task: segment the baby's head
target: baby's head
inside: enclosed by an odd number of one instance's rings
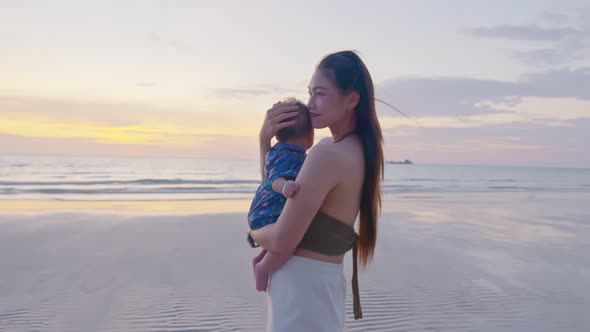
[[[286,102],[295,102],[298,107],[298,113],[295,118],[296,124],[280,129],[275,136],[279,142],[296,145],[308,149],[313,145],[314,137],[314,131],[310,119],[309,110],[305,104],[293,98],[288,98],[283,101]],[[293,119],[287,119],[286,121],[290,121]]]

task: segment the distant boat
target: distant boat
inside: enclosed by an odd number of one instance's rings
[[[414,163],[410,160],[407,160],[407,159],[403,161],[386,161],[387,164],[412,164]]]

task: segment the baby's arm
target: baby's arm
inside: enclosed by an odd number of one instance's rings
[[[298,184],[294,181],[290,180],[285,179],[287,178],[280,177],[273,181],[272,186],[273,190],[276,192],[281,194],[288,198],[290,198],[294,196],[298,190],[299,188]]]

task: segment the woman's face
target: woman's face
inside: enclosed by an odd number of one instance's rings
[[[341,119],[344,114],[345,102],[343,94],[321,70],[316,70],[311,80],[308,88],[309,94],[308,108],[310,109],[310,115],[312,127],[318,129],[324,128],[329,126]]]

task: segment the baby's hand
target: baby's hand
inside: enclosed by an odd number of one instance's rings
[[[282,191],[282,193],[285,197],[290,198],[294,197],[296,193],[299,189],[299,184],[291,180],[287,180],[284,184]]]

